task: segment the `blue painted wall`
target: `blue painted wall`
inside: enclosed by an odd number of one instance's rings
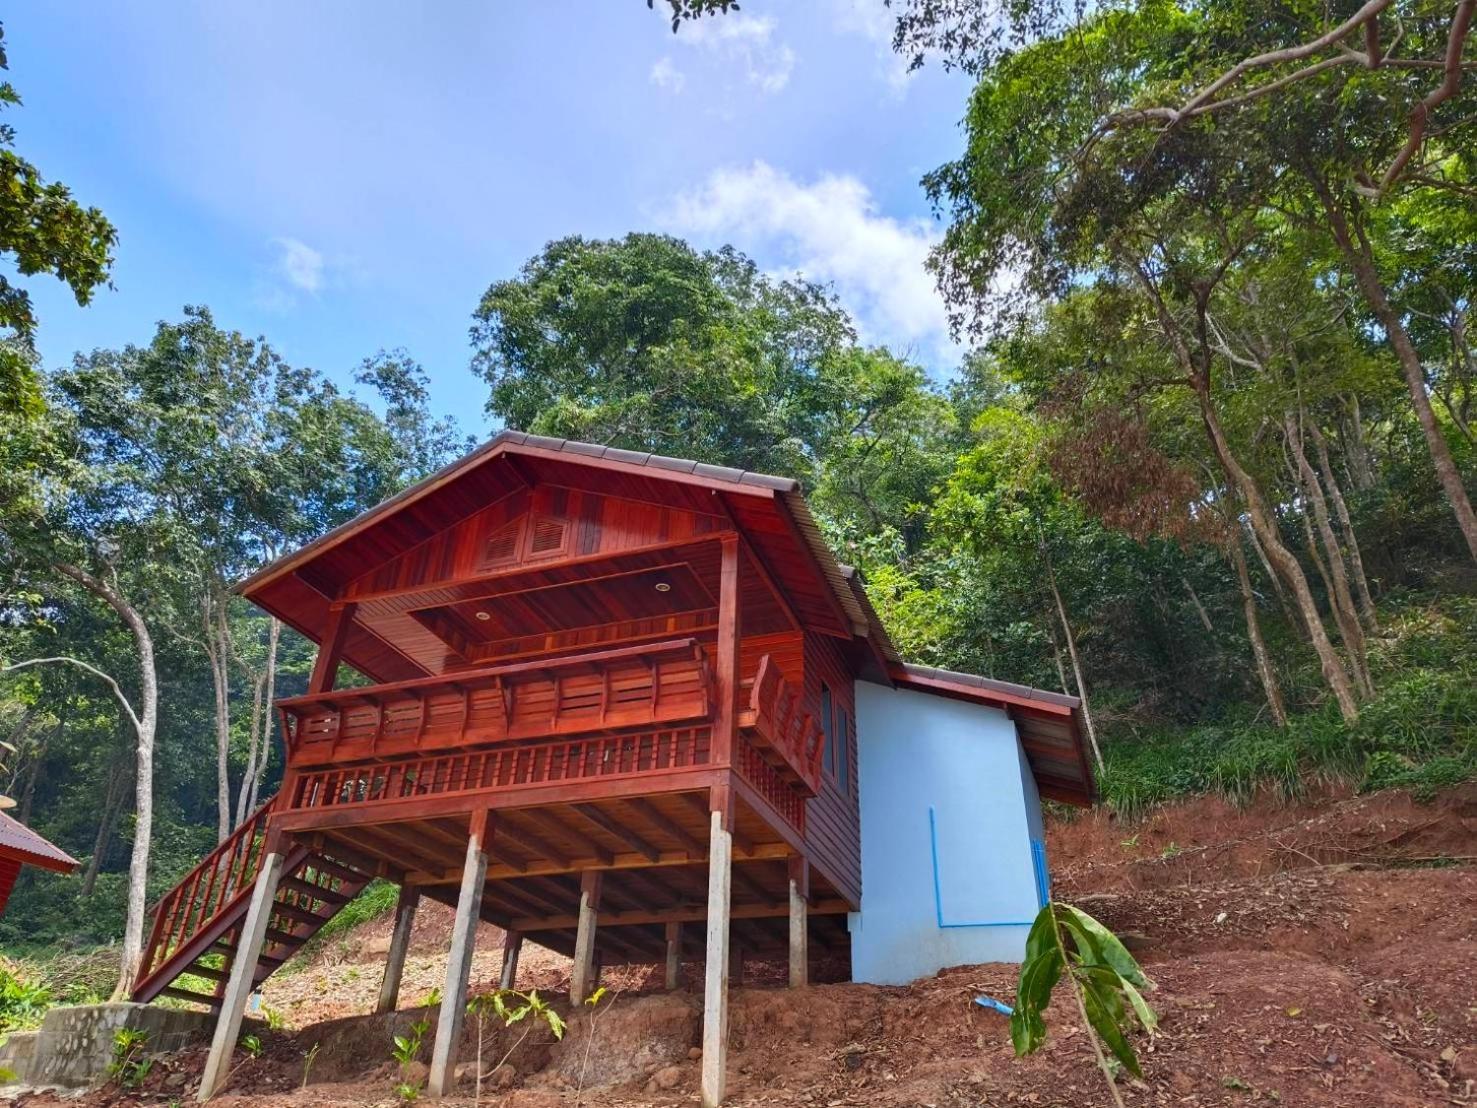
[[[861,911],[850,916],[853,979],[882,984],[904,984],[949,966],[1021,959],[1029,924],[1038,911],[1045,885],[1044,849],[1033,859],[1033,842],[1043,837],[1039,800],[1014,724],[1003,711],[918,692],[858,682],[855,689],[860,797],[863,890]]]

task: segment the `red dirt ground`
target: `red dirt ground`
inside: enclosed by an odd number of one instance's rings
[[[1208,800],[1159,810],[1132,824],[1098,813],[1051,827],[1056,896],[1080,905],[1125,936],[1159,986],[1149,999],[1163,1017],[1159,1036],[1138,1041],[1146,1079],[1119,1085],[1128,1105],[1477,1106],[1477,785],[1423,806],[1396,792],[1358,798],[1334,793],[1299,805],[1260,803],[1243,810]],[[982,991],[1008,1000],[1014,993],[1016,967],[989,965],[952,970],[905,988],[825,984],[797,992],[760,986],[735,989],[731,1013],[730,1101],[736,1105],[1093,1106],[1109,1103],[1072,1001],[1060,995],[1048,1017],[1051,1040],[1038,1055],[1020,1061],[1011,1053],[1005,1019],[970,1003]],[[390,1033],[401,1033],[419,1012],[370,1017],[388,924],[380,922],[329,948],[304,970],[269,983],[265,1001],[298,1029],[266,1033],[263,1057],[242,1062],[221,1108],[313,1108],[394,1103],[395,1067],[387,1061]],[[643,971],[606,974],[617,996],[593,1027],[578,1022],[561,1045],[536,1032],[510,1053],[508,1067],[486,1082],[482,1100],[500,1108],[693,1104],[701,1009],[695,981],[679,994],[661,994]],[[160,1060],[143,1095],[102,1089],[73,1104],[159,1103],[189,1097],[204,1058],[198,1050]],[[441,971],[449,917],[429,911],[419,927],[402,997],[413,1003],[430,991]],[[526,953],[519,985],[557,992],[568,984],[565,959]],[[499,936],[487,928],[473,978],[484,987],[495,978]],[[484,1045],[487,1071],[514,1044],[502,1030]],[[62,1103],[38,1095],[23,1100],[28,1108]],[[474,1102],[471,1081],[449,1105]],[[305,1089],[304,1054],[319,1048]],[[469,1028],[464,1060],[474,1058],[475,1031]]]

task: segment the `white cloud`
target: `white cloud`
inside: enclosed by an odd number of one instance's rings
[[[892,90],[899,94],[904,92],[914,76],[909,69],[907,60],[895,52],[892,47],[897,10],[874,0],[830,0],[833,26],[840,33],[858,35],[873,44],[880,73]]]
[[[287,236],[272,240],[279,252],[275,268],[280,277],[286,280],[288,284],[301,291],[314,294],[322,288],[324,276],[325,260],[321,253],[299,240]]]
[[[758,17],[740,13],[731,13],[718,18],[697,20],[685,25],[677,35],[677,41],[687,46],[706,51],[742,66],[746,81],[766,93],[777,93],[787,85],[795,65],[796,56],[789,44],[776,40],[776,21],[771,17]]]
[[[803,274],[807,278],[833,284],[844,305],[856,317],[864,338],[945,366],[957,359],[958,350],[949,338],[945,307],[924,264],[929,250],[939,239],[938,229],[927,219],[898,219],[882,213],[866,185],[851,175],[825,175],[806,185],[761,161],[749,167],[716,170],[701,186],[678,195],[663,215],[674,231],[715,242],[730,242],[763,262]]]
[[[670,56],[664,56],[652,65],[649,77],[651,83],[675,93],[680,93],[686,84],[686,77],[677,67]]]

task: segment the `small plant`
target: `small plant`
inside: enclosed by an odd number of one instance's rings
[[[1153,987],[1129,952],[1115,935],[1090,915],[1067,904],[1048,902],[1040,911],[1028,935],[1014,1011],[1010,1023],[1012,1041],[1018,1057],[1034,1052],[1046,1041],[1047,1031],[1043,1016],[1057,982],[1066,977],[1115,1106],[1124,1106],[1116,1085],[1114,1068],[1121,1066],[1137,1077],[1142,1075],[1137,1057],[1126,1035],[1131,1026],[1129,1014],[1151,1036],[1157,1026],[1157,1017],[1139,992]],[[1112,1061],[1103,1053],[1103,1043],[1112,1051]]]
[[[112,1057],[106,1072],[124,1089],[136,1088],[143,1083],[152,1068],[152,1060],[145,1056],[149,1038],[148,1032],[130,1028],[121,1028],[114,1033]]]
[[[528,1019],[529,1023],[520,1037],[504,1054],[489,1072],[496,1072],[517,1050],[540,1021],[546,1024],[556,1040],[562,1040],[566,1027],[565,1022],[551,1006],[539,996],[536,990],[524,993],[511,989],[500,989],[493,992],[476,996],[468,1002],[467,1012],[478,1021],[475,1104],[480,1104],[484,1071],[482,1062],[486,1023],[493,1017],[500,1019],[506,1028]]]
[[[422,1019],[410,1024],[407,1035],[393,1036],[392,1057],[401,1069],[401,1080],[394,1090],[397,1097],[402,1103],[409,1104],[419,1098],[422,1082],[410,1080],[407,1073],[408,1067],[419,1059],[425,1036],[430,1027],[429,1020]]]
[[[321,1042],[317,1042],[304,1054],[303,1073],[301,1087],[306,1088],[309,1082],[310,1073],[318,1055],[321,1047]]]
[[[1172,841],[1164,847],[1160,853],[1161,860],[1169,860],[1174,858],[1184,852],[1184,848],[1180,847],[1176,842]]]
[[[1125,839],[1120,842],[1120,847],[1126,850],[1136,849],[1139,844],[1141,832],[1135,834],[1130,837]]]
[[[278,1010],[264,1005],[262,1009],[262,1014],[266,1021],[269,1030],[276,1031],[284,1030],[286,1026],[286,1020],[284,1014]]]
[[[44,985],[27,981],[7,965],[0,961],[0,1035],[38,1025],[52,1001],[51,991]]]
[[[240,1041],[240,1045],[243,1051],[253,1059],[259,1059],[263,1052],[263,1046],[259,1037],[253,1034],[246,1034]]]
[[[611,996],[610,1002],[601,1009],[600,1004],[607,994],[607,988],[600,986],[584,1000],[583,1005],[587,1009],[588,1029],[585,1050],[582,1057],[576,1091],[575,1105],[582,1104],[583,1082],[591,1050],[596,1037],[597,1018],[615,1004],[618,993]]]

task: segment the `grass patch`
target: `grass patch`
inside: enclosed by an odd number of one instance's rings
[[[353,929],[393,912],[400,891],[396,884],[377,877],[351,901],[344,905],[304,946],[279,973],[289,974],[301,971],[309,960],[337,938],[341,938]]]
[[[1439,790],[1477,777],[1477,601],[1469,597],[1448,597],[1422,604],[1403,597],[1382,613],[1383,626],[1370,651],[1378,694],[1362,706],[1358,722],[1347,726],[1331,703],[1293,714],[1283,729],[1262,720],[1238,718],[1186,727],[1161,727],[1105,738],[1101,793],[1115,811],[1130,817],[1160,803],[1189,796],[1216,794],[1240,803],[1266,788],[1288,798],[1299,796],[1309,779],[1356,780],[1362,789],[1409,788],[1418,799],[1429,799]]]

